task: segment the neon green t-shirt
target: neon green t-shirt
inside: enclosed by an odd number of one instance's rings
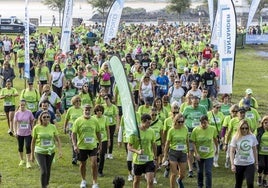
[[[26,101],[26,105],[27,109],[31,111],[32,112],[36,112],[38,109],[38,104],[40,100],[40,95],[39,91],[38,91],[35,89],[31,90],[31,91],[27,88],[23,90],[20,96],[20,100],[24,99]]]
[[[69,120],[68,122],[68,126],[69,130],[72,130],[73,122],[74,124],[75,120],[82,116],[83,116],[83,109],[81,108],[76,108],[73,106],[71,107],[67,110],[65,118]]]
[[[156,145],[159,146],[161,145],[161,136],[163,135],[161,135],[163,128],[163,122],[161,120],[157,119],[155,123],[152,121],[151,125],[152,124],[154,125],[152,125],[149,127],[153,129],[155,133]]]
[[[79,149],[88,150],[92,150],[96,148],[97,148],[97,143],[98,141],[96,133],[100,133],[100,126],[97,119],[94,117],[90,117],[89,119],[85,119],[83,115],[82,117],[80,117],[74,122],[72,130],[74,134],[75,132],[77,136],[77,145]]]
[[[45,154],[54,153],[55,151],[55,136],[59,135],[57,128],[52,124],[48,124],[47,126],[43,126],[39,124],[38,124],[33,128],[32,133],[32,137],[36,139],[35,147],[35,151],[36,153]],[[41,150],[38,148],[42,148]]]
[[[259,149],[260,147],[259,151],[259,154],[264,155],[268,155],[268,131],[265,131],[262,136],[261,139]]]
[[[200,117],[204,115],[207,115],[207,111],[206,110],[203,106],[199,105],[195,108],[194,108],[191,106],[187,106],[184,111],[183,114],[183,115],[185,118],[185,124],[188,129],[189,129],[189,132],[191,132],[191,130],[200,125]]]
[[[129,139],[129,143],[132,144],[133,148],[138,149],[142,148],[144,151],[145,152],[141,155],[139,155],[136,153],[133,154],[133,163],[136,164],[144,164],[148,162],[149,161],[153,161],[154,154],[153,151],[153,145],[155,142],[155,133],[153,129],[149,128],[146,130],[140,130],[140,142],[139,139],[136,135],[131,135]],[[141,143],[141,147],[140,145]]]
[[[1,96],[6,96],[4,99],[4,106],[11,106],[15,105],[15,96],[11,96],[7,97],[7,95],[11,95],[18,94],[17,90],[14,88],[9,88],[11,89],[5,88],[3,88],[0,93]]]
[[[188,134],[188,130],[184,125],[183,127],[179,129],[175,129],[173,126],[171,129],[169,129],[167,136],[167,141],[171,142],[170,143],[170,149],[178,151],[182,151],[183,153],[187,153],[187,144]]]
[[[193,130],[191,136],[191,140],[195,143],[198,154],[199,154],[201,159],[213,158],[212,157],[214,156],[214,139],[217,138],[217,132],[215,127],[211,126],[209,126],[205,129],[204,129],[200,126],[193,128]]]
[[[108,120],[108,124],[109,126],[117,124],[116,123],[116,120],[118,119],[116,119],[119,112],[118,111],[117,105],[116,107],[114,104],[112,104],[109,106],[108,106],[105,104],[103,105],[104,109],[104,115],[107,116]]]

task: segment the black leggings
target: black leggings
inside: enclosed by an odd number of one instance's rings
[[[110,140],[110,145],[108,153],[111,154],[112,154],[113,150],[113,144],[114,136],[116,125],[112,125],[110,126],[109,126]]]
[[[100,154],[99,155],[99,160],[98,173],[101,173],[102,175],[104,166],[105,159],[105,155],[107,150],[108,142],[109,141],[103,141],[102,144],[102,149]]]
[[[47,155],[36,153],[35,154],[36,159],[38,162],[40,167],[41,177],[40,177],[42,188],[46,188],[49,184],[50,175],[52,162],[54,157],[55,153],[51,154],[52,155]]]
[[[254,180],[255,168],[254,164],[250,164],[252,165],[242,166],[240,166],[236,165],[236,172],[235,176],[236,180],[235,188],[242,188],[243,180],[245,177],[247,184],[247,188],[254,188]]]
[[[19,136],[18,134],[17,138],[18,142],[18,150],[19,152],[23,152],[24,143],[25,141],[26,154],[30,154],[31,152],[31,143],[32,137],[31,135],[25,136]]]

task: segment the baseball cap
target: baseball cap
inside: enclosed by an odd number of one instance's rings
[[[193,72],[198,72],[198,67],[194,67],[192,68]]]
[[[249,89],[246,89],[245,93],[248,94],[252,94],[253,93],[252,89],[248,88]]]

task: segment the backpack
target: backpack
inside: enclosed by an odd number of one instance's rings
[[[109,81],[110,79],[110,73],[106,72],[104,72],[104,74],[102,76],[103,81]]]

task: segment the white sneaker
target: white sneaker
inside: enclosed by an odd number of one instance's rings
[[[86,188],[87,184],[85,180],[82,180],[80,186],[80,188]]]
[[[219,167],[218,162],[214,162],[213,164],[215,168],[218,168]]]
[[[109,159],[113,159],[113,155],[112,154],[108,154],[107,157]]]
[[[128,181],[133,181],[133,176],[132,175],[128,175]]]
[[[19,164],[19,166],[23,166],[25,163],[24,159],[23,161],[22,159]]]
[[[226,169],[230,168],[230,165],[229,161],[226,161],[225,164],[225,168],[228,168]]]
[[[154,176],[153,183],[153,184],[157,184],[157,181],[155,177]]]
[[[93,183],[92,188],[99,188],[98,184],[94,184]]]

